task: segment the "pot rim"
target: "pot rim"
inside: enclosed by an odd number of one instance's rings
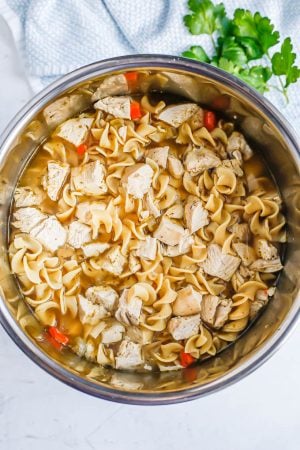
[[[95,77],[122,70],[147,68],[152,69],[171,69],[184,71],[188,74],[193,74],[205,76],[235,91],[244,97],[270,119],[288,144],[293,160],[299,169],[300,155],[300,150],[295,132],[287,121],[277,109],[265,98],[238,78],[210,65],[189,60],[185,58],[157,54],[145,55],[133,55],[118,57],[96,62],[77,69],[62,77],[48,86],[29,101],[11,121],[4,131],[0,139],[0,167],[10,147],[26,123],[34,117],[36,113],[50,101],[76,85]],[[258,368],[272,356],[286,340],[295,328],[300,315],[300,297],[298,292],[297,297],[281,325],[268,340],[259,348],[254,356],[242,362],[234,369],[218,379],[202,385],[175,391],[156,393],[146,393],[142,391],[132,392],[127,392],[114,388],[109,388],[82,378],[67,370],[36,346],[21,328],[10,313],[2,296],[0,294],[0,322],[8,334],[20,349],[33,361],[48,373],[68,385],[82,392],[104,399],[121,403],[145,405],[171,404],[188,401],[220,390],[238,381]]]

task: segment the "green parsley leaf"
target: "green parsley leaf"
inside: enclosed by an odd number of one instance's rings
[[[259,12],[253,14],[248,10],[241,9],[237,9],[234,14],[233,22],[234,28],[234,32],[235,36],[244,37],[248,37],[252,38],[257,41],[260,46],[263,53],[267,53],[269,48],[275,45],[279,42],[279,32],[274,30],[274,26],[271,22],[269,18],[261,16]]]
[[[237,42],[242,46],[249,61],[252,60],[259,59],[263,56],[263,52],[260,46],[256,40],[250,37],[236,37],[236,42]]]
[[[232,19],[227,18],[225,7],[223,3],[214,4],[214,0],[188,0],[188,7],[191,13],[184,17],[184,23],[192,34],[206,34],[210,35],[213,47],[212,55],[208,55],[202,47],[195,45],[181,54],[184,56],[202,62],[207,62],[238,77],[262,93],[269,89],[268,82],[272,75],[279,76],[280,87],[275,86],[285,97],[288,102],[287,89],[290,84],[296,82],[300,77],[300,68],[295,64],[296,58],[290,38],[285,39],[280,50],[271,57],[269,49],[279,42],[279,32],[274,30],[274,26],[269,18],[263,16],[258,12],[253,13],[247,9],[237,8]],[[265,57],[268,65],[259,65],[251,66],[250,61],[259,60]],[[281,76],[285,77],[285,85]]]
[[[182,56],[199,61],[209,63],[210,61],[210,59],[206,53],[202,46],[191,46],[190,48],[182,53]]]
[[[292,83],[296,82],[300,76],[300,68],[293,64],[296,59],[296,55],[293,51],[293,47],[290,38],[286,38],[282,44],[280,52],[275,53],[272,58],[272,67],[274,74],[279,76],[284,74],[286,78],[285,87],[287,87]]]
[[[189,9],[194,13],[184,17],[184,22],[190,32],[194,35],[203,34],[207,34],[212,35],[216,31],[222,29],[223,25],[226,20],[226,14],[224,5],[221,3],[216,5],[215,6],[211,0],[189,0],[188,5]]]
[[[223,57],[222,57],[218,60],[216,57],[213,61],[212,64],[219,68],[232,74],[237,76],[237,75],[239,71],[239,67],[238,67],[231,61],[230,61]]]
[[[261,93],[268,91],[267,81],[271,78],[272,72],[269,67],[259,66],[254,66],[249,69],[241,69],[238,74],[238,77],[248,84],[253,87]]]
[[[236,41],[234,37],[227,37],[225,38],[219,38],[218,41],[219,52],[219,56],[233,62],[233,63],[241,66],[247,63],[248,59],[243,49]]]
[[[242,68],[236,65],[231,61],[221,57],[219,61],[214,60],[212,64],[236,76],[257,90],[262,93],[266,92],[268,90],[267,81],[272,77],[272,72],[270,68],[262,66],[254,66],[250,68]]]

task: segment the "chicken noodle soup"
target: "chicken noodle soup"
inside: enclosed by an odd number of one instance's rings
[[[284,218],[281,212],[281,198],[258,155],[254,155],[244,136],[229,123],[194,103],[184,102],[166,105],[162,100],[155,104],[146,96],[133,98],[128,95],[108,96],[102,84],[93,94],[94,110],[67,120],[59,125],[28,165],[15,191],[9,252],[12,270],[16,274],[23,296],[45,328],[45,338],[62,349],[65,344],[79,355],[99,364],[125,370],[171,370],[186,367],[195,361],[214,355],[236,339],[268,302],[274,291],[275,280],[282,267],[279,254],[279,244],[285,240]],[[110,85],[116,87],[127,81],[123,74],[110,78]]]

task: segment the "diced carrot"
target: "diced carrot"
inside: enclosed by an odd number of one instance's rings
[[[216,126],[217,122],[215,113],[211,111],[205,111],[204,114],[204,125],[207,129],[208,131],[212,131]]]
[[[78,155],[82,156],[86,151],[87,150],[87,146],[86,144],[82,144],[77,147],[77,151]]]
[[[186,353],[182,351],[180,353],[180,363],[183,367],[187,367],[191,365],[196,359],[191,355],[188,353]]]
[[[60,351],[62,348],[62,344],[61,344],[54,339],[48,332],[45,332],[44,334],[44,338],[55,348]]]
[[[130,115],[132,120],[138,119],[142,117],[142,113],[141,111],[140,104],[138,102],[134,101],[130,103]]]
[[[125,77],[128,83],[132,83],[132,84],[137,82],[138,77],[138,73],[135,71],[131,72],[128,72],[124,74]]]
[[[65,345],[69,342],[69,338],[60,331],[57,327],[51,326],[50,326],[48,330],[51,337],[52,336],[55,341],[61,344]]]
[[[218,96],[213,100],[211,105],[213,109],[221,110],[224,111],[229,108],[230,100],[229,96],[224,94],[225,95],[220,95]]]
[[[196,380],[198,372],[196,367],[187,367],[183,372],[184,379],[189,382],[192,382]]]

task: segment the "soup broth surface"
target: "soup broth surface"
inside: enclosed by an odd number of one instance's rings
[[[27,166],[15,191],[12,215],[9,252],[12,270],[16,274],[24,299],[45,328],[45,339],[62,349],[67,346],[82,357],[100,364],[122,370],[170,370],[179,369],[216,354],[238,338],[270,300],[275,290],[275,281],[281,269],[280,245],[285,239],[285,220],[281,210],[281,197],[259,154],[254,152],[234,124],[194,103],[154,100],[147,97],[104,95],[101,85],[93,95],[94,109],[67,120],[58,126]]]

